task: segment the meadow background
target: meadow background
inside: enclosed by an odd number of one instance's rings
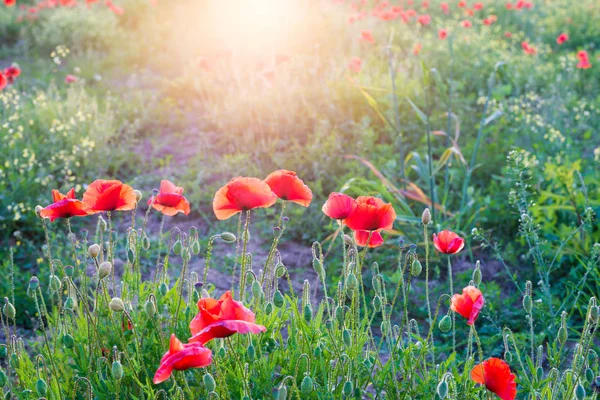
[[[336,225],[320,211],[330,192],[378,196],[393,205],[398,217],[383,246],[365,257],[365,264],[376,261],[391,291],[405,277],[397,265],[399,240],[416,244],[421,261],[425,255],[421,214],[426,206],[434,213],[429,233],[449,228],[464,237],[467,246],[454,260],[454,281],[467,286],[478,260],[485,285],[486,304],[478,334],[491,354],[504,355],[504,326],[513,330],[518,345],[543,345],[544,356],[531,355],[532,382],[538,367],[545,371],[521,398],[572,398],[576,384],[553,397],[539,397],[549,370],[570,364],[590,309],[589,298],[600,297],[600,228],[594,216],[600,211],[600,9],[594,0],[507,1],[457,2],[400,2],[334,0],[238,1],[179,0],[41,1],[18,0],[15,6],[0,3],[0,70],[17,63],[22,75],[0,92],[0,274],[0,291],[16,307],[15,332],[27,339],[39,338],[40,320],[34,300],[26,293],[31,276],[38,276],[43,286],[51,283],[44,243],[51,243],[55,258],[70,258],[71,245],[62,222],[49,223],[48,239],[34,209],[51,203],[51,189],[75,189],[79,196],[95,178],[119,179],[144,192],[143,204],[164,178],[184,187],[193,213],[164,220],[152,212],[147,219],[149,250],[137,260],[142,278],[156,280],[156,261],[167,232],[174,227],[197,229],[200,249],[208,249],[210,236],[226,231],[237,232],[237,220],[217,221],[210,207],[216,190],[237,175],[263,178],[276,169],[294,170],[314,192],[310,208],[287,207],[289,219],[278,247],[298,293],[304,280],[320,285],[318,271],[313,270],[314,240],[322,244],[330,295],[344,279]],[[279,210],[269,208],[253,221],[250,248],[257,264],[266,260]],[[229,288],[233,251],[215,248],[210,279],[218,292]],[[434,299],[446,292],[446,258],[431,252],[431,292]],[[406,300],[416,321],[428,327],[422,281]],[[96,219],[72,220],[82,255],[96,230]],[[564,310],[574,342],[558,355],[544,345],[557,339]],[[527,280],[532,282],[533,311],[521,306]],[[125,212],[113,221],[123,240],[130,216]],[[199,255],[189,262],[189,272],[203,274],[205,258]],[[589,398],[597,398],[592,378],[580,382]],[[364,273],[367,294],[377,293],[370,280],[379,272]],[[449,343],[442,340],[438,351],[449,354]],[[600,375],[597,362],[588,366],[594,377]],[[269,391],[266,386],[253,395],[259,399]],[[598,351],[599,339],[591,337],[591,348]],[[321,289],[312,289],[318,301],[324,296]],[[420,389],[423,396],[431,386],[434,378]],[[569,39],[559,44],[556,39],[565,32]],[[581,50],[587,58],[583,69]]]

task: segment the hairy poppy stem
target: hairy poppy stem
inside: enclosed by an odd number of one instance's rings
[[[425,273],[425,284],[426,300],[428,316],[428,319],[430,326],[433,324],[432,318],[430,301],[429,286],[429,245],[427,229],[427,225],[423,224],[424,237],[425,257],[426,268]]]
[[[450,295],[451,297],[454,293],[453,284],[453,277],[452,266],[450,256],[448,256],[448,275],[450,290]],[[455,321],[456,317],[456,313],[452,313],[452,330],[453,348],[453,352],[456,352],[456,326]]]
[[[246,218],[244,226],[243,240],[243,244],[241,258],[241,265],[240,270],[241,270],[239,291],[240,291],[239,297],[240,301],[243,301],[244,297],[246,282],[246,255],[247,247],[249,239],[249,234],[250,214],[251,216],[250,210],[246,210]]]

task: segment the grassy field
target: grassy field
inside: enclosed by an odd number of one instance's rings
[[[0,5],[0,261],[2,298],[0,382],[5,398],[94,399],[222,398],[407,399],[598,399],[600,395],[599,325],[600,267],[600,75],[600,9],[593,0],[512,1],[244,0],[1,0]]]

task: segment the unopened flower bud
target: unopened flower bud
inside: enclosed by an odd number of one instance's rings
[[[347,277],[345,281],[346,290],[353,291],[358,287],[358,281],[356,276],[352,271]]]
[[[41,216],[41,212],[43,209],[44,208],[40,205],[37,205],[35,208],[35,212],[38,217],[42,218]]]
[[[302,394],[306,396],[310,394],[313,390],[313,380],[309,377],[311,376],[306,375],[303,379],[301,383],[300,389]]]
[[[74,346],[74,338],[69,334],[65,334],[62,339],[63,345],[68,349],[72,349]]]
[[[159,293],[163,296],[165,296],[166,295],[168,291],[168,287],[166,283],[164,282],[163,281],[159,287]]]
[[[312,321],[313,313],[313,312],[312,308],[310,304],[306,304],[304,308],[304,310],[303,315],[306,322],[309,323]]]
[[[46,396],[47,390],[47,386],[46,382],[42,379],[40,377],[36,383],[36,390],[39,396],[43,397]]]
[[[586,393],[585,389],[581,383],[578,383],[575,389],[575,398],[578,400],[584,400],[586,396]]]
[[[448,393],[448,385],[445,379],[442,379],[439,383],[437,387],[437,393],[440,399],[445,399]]]
[[[285,385],[281,384],[278,390],[276,399],[279,400],[287,400],[287,389]]]
[[[351,334],[349,330],[348,329],[344,329],[342,333],[342,337],[344,342],[347,347],[350,347],[352,342],[351,338]]]
[[[148,317],[153,317],[157,311],[154,302],[151,300],[147,300],[144,305],[144,310]]]
[[[530,295],[526,294],[523,298],[523,306],[525,310],[528,314],[531,314],[532,310],[532,299]]]
[[[232,233],[228,232],[224,232],[219,235],[220,239],[227,243],[233,243],[237,241],[236,236]]]
[[[93,244],[88,247],[88,253],[90,257],[95,258],[100,254],[101,249],[99,245],[97,244]]]
[[[354,244],[352,237],[346,234],[344,234],[343,239],[344,239],[344,243],[348,246],[350,246]]]
[[[108,276],[111,272],[112,268],[112,264],[110,262],[106,261],[99,265],[98,274],[99,279],[101,280]]]
[[[64,306],[65,309],[69,310],[73,310],[75,305],[75,303],[73,297],[69,296],[65,301]]]
[[[36,291],[39,286],[39,279],[36,277],[38,276],[32,276],[29,282],[29,290],[32,291]]]
[[[3,311],[6,317],[10,319],[14,319],[16,315],[16,311],[14,306],[13,305],[6,296],[5,299],[5,304],[3,308]]]
[[[109,307],[112,311],[117,312],[122,312],[125,310],[125,306],[123,302],[120,298],[116,297],[114,297],[109,303]]]
[[[447,333],[452,327],[452,320],[449,315],[445,315],[440,321],[439,324],[439,328],[442,332]]]
[[[430,208],[425,208],[425,209],[422,214],[422,224],[425,226],[429,225],[429,224],[431,221],[431,213],[429,209]]]
[[[136,202],[139,202],[142,198],[142,192],[138,190],[134,190],[134,193],[136,197]]]
[[[422,265],[419,260],[415,258],[411,266],[411,274],[415,277],[419,276],[422,270]]]
[[[123,378],[124,374],[123,368],[121,363],[118,361],[114,361],[111,369],[112,375],[115,380],[119,381]]]
[[[6,385],[8,380],[6,375],[4,371],[0,369],[0,388],[4,388]]]
[[[275,294],[274,292],[273,301],[274,305],[278,308],[282,307],[284,303],[284,297],[280,290],[276,290]]]
[[[172,247],[173,253],[176,255],[180,255],[181,253],[183,248],[181,240],[177,239],[179,240],[176,240]]]
[[[210,373],[206,373],[203,377],[203,382],[208,392],[212,392],[216,390],[216,385],[215,381],[213,377]]]
[[[351,395],[353,391],[353,385],[351,381],[349,380],[348,380],[344,383],[343,388],[343,394],[348,397],[351,396]]]
[[[62,285],[62,283],[60,279],[55,275],[51,275],[49,284],[51,291],[56,292],[58,292],[60,289]]]

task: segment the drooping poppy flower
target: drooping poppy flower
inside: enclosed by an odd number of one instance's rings
[[[357,205],[355,199],[343,193],[334,192],[329,195],[328,199],[325,203],[322,208],[323,213],[329,217],[333,219],[340,220],[344,220],[355,210]]]
[[[16,65],[12,65],[4,70],[4,74],[9,84],[12,84],[21,73],[21,69],[17,66]]]
[[[68,84],[74,83],[78,81],[78,78],[76,76],[69,74],[65,77],[65,83]]]
[[[471,28],[472,26],[472,22],[469,20],[463,20],[461,23],[462,27],[465,28]]]
[[[168,180],[162,180],[161,183],[158,195],[156,197],[152,196],[148,201],[148,205],[152,204],[152,207],[163,214],[169,216],[173,216],[179,213],[187,215],[190,213],[190,205],[187,199],[183,195],[183,187],[178,187]]]
[[[455,254],[461,251],[465,244],[464,240],[454,232],[447,230],[443,230],[437,234],[433,233],[433,243],[435,248],[440,252],[446,254]]]
[[[295,172],[287,170],[278,170],[270,174],[265,180],[265,181],[278,198],[296,203],[307,208],[312,200],[312,192],[297,175]]]
[[[567,33],[561,33],[556,39],[557,44],[561,45],[570,39]]]
[[[171,334],[169,350],[165,353],[160,362],[160,366],[157,370],[153,379],[153,384],[158,384],[168,379],[173,370],[186,370],[192,368],[198,368],[205,367],[211,364],[212,360],[212,354],[211,350],[206,348],[200,343],[190,343],[184,344],[173,334]]]
[[[11,7],[15,5],[16,4],[16,0],[4,0],[5,5],[9,7]]]
[[[371,30],[362,30],[361,33],[360,40],[366,42],[373,44],[375,43],[375,41]]]
[[[356,57],[355,57],[353,58],[352,58],[348,65],[348,69],[353,72],[357,73],[361,71],[362,65],[362,61],[360,58]]]
[[[203,298],[198,301],[198,306],[199,312],[193,319],[190,324],[190,329],[193,336],[189,340],[190,343],[199,343],[204,344],[216,338],[226,338],[236,333],[241,334],[253,333],[256,334],[267,331],[264,326],[255,324],[255,314],[244,306],[242,303],[233,299],[230,291],[226,291],[218,300],[211,298]]]
[[[137,201],[136,195],[132,187],[123,183],[118,180],[97,180],[89,185],[83,196],[83,202],[87,206],[91,213],[97,213],[107,211],[126,211],[135,209]]]
[[[225,220],[240,212],[258,208],[267,208],[273,205],[276,201],[277,197],[267,183],[257,178],[247,177],[238,177],[233,179],[215,193],[213,204],[213,210],[218,220]]]
[[[443,40],[447,38],[448,34],[448,33],[446,29],[441,29],[438,31],[438,35],[439,39]]]
[[[503,400],[515,400],[517,392],[515,379],[515,375],[512,373],[508,364],[502,360],[497,358],[489,358],[482,363],[475,366],[471,372],[471,379],[477,383],[484,385],[488,390],[496,394]]]
[[[473,325],[484,305],[484,298],[480,290],[473,286],[468,286],[463,289],[462,294],[453,294],[451,301],[451,310],[459,314],[467,319],[467,325]]]
[[[419,55],[421,50],[422,50],[422,45],[419,43],[415,43],[415,45],[413,47],[413,55]]]
[[[395,211],[391,203],[386,203],[382,200],[378,198],[370,196],[361,196],[356,199],[356,207],[344,221],[347,226],[355,232],[355,238],[358,244],[362,243],[366,246],[369,233],[378,233],[382,230],[388,230],[392,228],[396,215]],[[372,247],[378,242],[377,246],[383,243],[381,236],[371,234],[371,240],[368,244]]]
[[[420,15],[418,18],[418,23],[423,26],[429,25],[431,22],[431,16],[427,14],[423,14],[425,15]]]
[[[68,218],[76,216],[85,216],[89,214],[85,204],[81,201],[75,198],[75,191],[73,187],[66,195],[61,194],[58,190],[52,190],[53,204],[50,205],[44,208],[40,211],[40,216],[43,218],[49,218],[51,222],[52,222],[59,218]]]

